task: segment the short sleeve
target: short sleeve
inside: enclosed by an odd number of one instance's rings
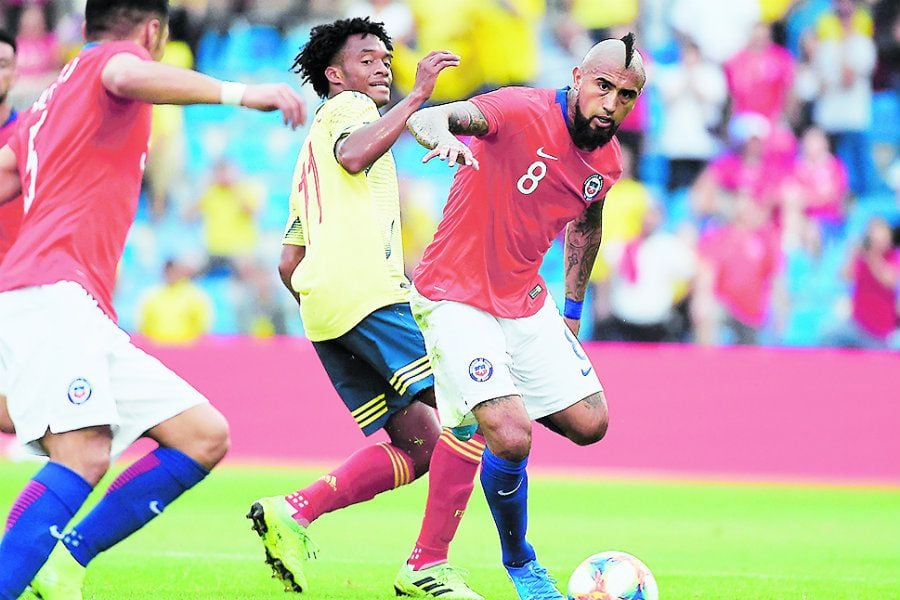
[[[305,235],[301,219],[295,208],[294,202],[290,202],[289,214],[282,242],[283,245],[301,246],[306,246]]]
[[[342,138],[356,130],[378,119],[380,115],[373,100],[364,94],[352,91],[345,91],[330,99],[323,107],[323,120],[328,127],[332,147]]]
[[[519,87],[507,87],[474,97],[470,101],[482,112],[488,123],[488,135],[494,135],[504,122],[515,118],[523,113],[529,105],[528,98],[523,92],[530,89]]]

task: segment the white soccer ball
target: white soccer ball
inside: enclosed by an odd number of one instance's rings
[[[578,566],[570,577],[567,590],[568,600],[658,600],[658,590],[656,582],[651,572],[645,564],[635,557],[627,553],[615,551],[607,551],[590,556]]]

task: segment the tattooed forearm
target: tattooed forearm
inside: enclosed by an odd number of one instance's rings
[[[421,145],[429,149],[433,149],[442,143],[446,143],[453,140],[455,134],[475,135],[482,135],[488,131],[487,121],[479,109],[473,104],[469,102],[457,102],[433,107],[420,110],[413,114],[407,122],[407,128]]]
[[[583,301],[587,285],[601,242],[603,199],[589,206],[580,217],[569,223],[566,232],[565,254],[566,258],[565,271],[565,279],[566,297],[579,301]]]
[[[486,119],[482,112],[473,104],[469,102],[458,102],[448,106],[453,108],[449,115],[449,128],[450,132],[456,135],[472,135],[477,136],[486,134],[488,130],[488,124]]]

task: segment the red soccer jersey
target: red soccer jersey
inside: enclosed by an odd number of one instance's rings
[[[450,300],[468,304],[501,318],[516,318],[535,315],[546,299],[546,284],[538,273],[544,256],[564,226],[583,213],[589,204],[603,198],[622,173],[620,148],[616,138],[593,152],[582,151],[574,145],[568,132],[566,90],[536,89],[511,86],[471,99],[486,117],[489,127],[488,134],[472,140],[471,148],[481,170],[461,166],[455,177],[439,228],[413,275],[417,291],[431,300]]]
[[[0,263],[15,239],[20,228],[22,217],[22,199],[20,197],[0,206]],[[0,147],[7,144],[17,125],[17,113],[13,110],[6,122],[0,126]]]
[[[0,267],[0,291],[67,281],[79,283],[114,321],[112,293],[127,233],[135,215],[150,133],[151,108],[149,104],[115,96],[108,92],[101,82],[102,70],[113,55],[126,52],[147,60],[152,59],[146,50],[129,40],[90,45],[64,67],[59,77],[21,118],[20,125],[9,144],[16,153],[23,191],[25,216],[19,235]]]

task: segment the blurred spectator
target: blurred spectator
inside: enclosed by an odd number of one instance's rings
[[[184,122],[184,107],[175,105],[154,105],[150,147],[145,174],[146,181],[149,185],[149,194],[151,215],[156,219],[160,218],[167,209],[170,194],[176,183],[185,179],[186,156]],[[194,56],[186,39],[187,15],[183,10],[173,10],[170,16],[170,38],[161,62],[167,64],[188,69],[193,68]]]
[[[794,59],[788,51],[772,41],[772,26],[766,23],[757,23],[753,29],[753,33],[748,46],[733,57],[725,64],[725,71],[732,102],[732,112],[738,114],[747,112],[760,114],[766,117],[773,123],[780,122],[785,112],[793,86],[794,72]]]
[[[722,70],[719,66],[703,59],[697,46],[688,39],[682,42],[681,61],[670,66],[661,68],[656,72],[654,84],[659,89],[665,115],[659,144],[661,153],[669,160],[669,177],[667,187],[669,191],[691,186],[708,161],[718,151],[718,141],[711,132],[721,122],[722,108],[726,99],[726,85]]]
[[[674,0],[670,6],[670,16],[672,27],[680,34],[695,42],[705,58],[719,64],[724,64],[748,44],[754,27],[760,20],[760,8],[757,0]]]
[[[829,150],[827,138],[822,130],[816,127],[811,127],[804,132],[800,146],[801,150],[787,185],[787,194],[796,199],[798,209],[805,215],[816,220],[828,230],[833,230],[843,223],[848,186],[846,168]]]
[[[641,233],[646,213],[653,199],[647,186],[634,177],[634,159],[628,148],[622,147],[622,174],[619,180],[607,195],[603,210],[603,244],[627,243],[637,238]],[[602,253],[597,257],[590,279],[596,284],[608,279],[612,269]]]
[[[49,28],[44,7],[38,4],[26,4],[20,15],[16,40],[18,49],[18,70],[19,82],[16,92],[16,97],[26,104],[33,102],[44,88],[55,79],[62,64],[62,56],[55,33]]]
[[[729,137],[732,143],[733,150],[715,159],[704,171],[694,184],[691,199],[695,213],[702,219],[714,218],[727,219],[734,213],[735,198],[745,197],[762,206],[768,215],[770,208],[779,205],[781,185],[793,167],[792,142],[783,140],[785,136],[790,137],[790,133],[771,126],[767,118],[757,114],[748,113],[734,117],[729,125]]]
[[[538,72],[538,25],[546,12],[546,0],[482,0],[477,27],[479,33],[476,37],[476,54],[481,63],[484,80],[484,89],[495,89],[502,86],[527,84],[534,80]]]
[[[815,25],[821,16],[829,11],[831,7],[831,0],[794,0],[786,18],[786,45],[789,51],[796,57],[801,57],[803,40],[814,36]]]
[[[755,344],[759,342],[759,335],[769,316],[774,281],[780,267],[781,253],[778,232],[769,222],[767,210],[744,195],[737,200],[733,222],[709,232],[701,239],[699,249],[700,260],[691,310],[697,341],[702,344],[713,344],[729,341],[739,344]]]
[[[869,14],[853,0],[834,0],[834,11],[821,17],[816,27],[816,40],[812,62],[814,80],[807,84],[807,95],[814,90],[816,96],[813,109],[813,121],[827,133],[837,154],[847,166],[851,190],[861,195],[869,191],[868,176],[875,171],[867,132],[871,122],[872,100],[872,84],[871,77],[875,64],[876,52],[872,38],[873,24]]]
[[[900,96],[900,3],[895,0],[879,0],[872,11],[875,24],[875,39],[877,51],[877,65],[874,80],[874,89],[890,89]],[[899,96],[895,101],[900,101]]]
[[[236,165],[230,159],[220,159],[213,168],[213,179],[199,201],[193,212],[201,215],[203,221],[206,247],[209,258],[209,271],[213,274],[226,274],[234,272],[235,261],[251,256],[255,249],[259,234],[256,216],[262,204],[263,195],[259,187],[243,179]]]
[[[194,269],[176,260],[167,260],[164,269],[164,282],[158,286],[149,290],[141,302],[139,307],[138,328],[141,335],[158,344],[175,345],[184,345],[192,343],[210,331],[213,314],[211,302],[206,293],[192,281]]]
[[[681,341],[685,326],[674,309],[695,269],[695,259],[692,248],[682,239],[661,229],[664,217],[658,204],[652,202],[645,211],[640,236],[629,242],[604,243],[602,247],[603,256],[612,267],[610,287],[610,317],[595,324],[594,339],[644,342]]]
[[[900,256],[893,245],[891,228],[884,219],[876,218],[869,222],[864,238],[852,254],[845,270],[845,275],[852,285],[851,313],[848,319],[838,327],[827,333],[824,340],[825,345],[870,349],[883,349],[888,347],[888,342],[898,325],[897,305],[898,299],[897,285],[900,280]]]
[[[586,31],[594,43],[609,37],[622,37],[612,35],[612,29],[620,26],[633,24],[637,21],[639,13],[639,0],[564,0],[564,7],[568,9],[573,21]]]
[[[480,15],[486,0],[444,0],[438,3],[431,0],[406,0],[412,12],[416,30],[416,45],[411,47],[403,44],[395,44],[393,68],[395,85],[405,94],[413,87],[417,62],[432,50],[439,49],[453,52],[461,57],[461,67],[444,71],[438,80],[431,98],[432,104],[468,98],[485,85],[485,80],[481,60],[478,54],[479,43],[477,39],[478,35],[493,35],[490,31],[479,30],[476,25],[481,22]]]
[[[785,304],[780,308],[783,316],[783,326],[780,335],[782,342],[791,345],[812,345],[820,343],[825,326],[832,318],[835,303],[841,292],[841,285],[835,274],[840,268],[836,252],[826,252],[821,227],[817,221],[799,214],[797,225],[790,230],[795,233],[784,238],[785,259],[784,284],[785,295],[782,299]]]
[[[369,17],[371,21],[384,23],[387,32],[391,37],[394,44],[410,44],[415,36],[415,31],[412,13],[407,5],[403,2],[395,0],[362,0],[351,3],[345,14],[345,18],[362,17]]]
[[[273,269],[262,267],[257,260],[245,260],[240,263],[237,270],[235,307],[237,316],[238,333],[258,338],[266,338],[287,333],[286,322],[286,312],[280,283],[276,283]]]

